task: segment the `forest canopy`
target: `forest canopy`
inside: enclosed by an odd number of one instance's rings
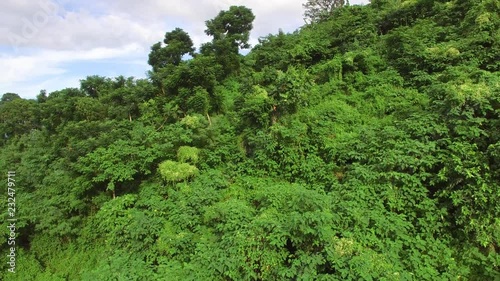
[[[49,93],[42,91],[35,100],[24,99],[13,93],[5,93],[0,100],[0,171],[6,184],[9,171],[15,170],[16,226],[16,273],[11,273],[9,263],[1,262],[0,280],[434,280],[500,280],[500,2],[496,0],[373,0],[367,6],[349,5],[348,1],[308,1],[304,4],[307,23],[293,33],[268,34],[251,48],[249,40],[255,16],[250,8],[234,5],[206,22],[206,34],[213,38],[196,50],[189,34],[180,28],[169,31],[152,46],[147,62],[152,66],[147,78],[89,76],[80,80],[80,88],[67,88]],[[9,212],[1,211],[4,242],[10,235]],[[1,251],[6,262],[12,246],[2,242]],[[8,202],[9,192],[1,193],[0,200]],[[244,48],[251,49],[245,56],[239,52]]]

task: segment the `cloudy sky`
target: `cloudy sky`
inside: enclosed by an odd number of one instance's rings
[[[50,92],[68,87],[79,87],[79,80],[89,75],[98,75],[113,77],[120,75],[144,78],[150,68],[147,61],[150,46],[163,39],[164,33],[178,27],[183,28],[191,37],[197,47],[202,43],[211,40],[204,33],[204,22],[215,17],[218,13],[232,5],[244,5],[252,9],[256,16],[250,42],[255,45],[258,37],[278,32],[280,28],[286,32],[292,32],[303,24],[303,11],[302,4],[305,0],[119,0],[0,0],[0,95],[7,92],[14,92],[25,98],[35,98],[42,88]],[[350,0],[351,5],[367,3],[368,0]]]

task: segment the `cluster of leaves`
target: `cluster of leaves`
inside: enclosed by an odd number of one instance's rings
[[[496,0],[473,1],[375,0],[364,6],[350,6],[344,1],[308,1],[305,6],[311,22],[290,35],[283,32],[265,37],[244,57],[238,51],[247,47],[254,16],[250,8],[234,6],[206,22],[206,33],[214,38],[196,51],[188,34],[179,28],[165,34],[164,41],[152,45],[148,63],[153,66],[148,79],[91,77],[81,80],[81,87],[47,93],[42,91],[36,100],[26,100],[13,93],[4,94],[0,102],[0,171],[16,170],[18,273],[8,275],[6,262],[1,265],[1,280],[497,280],[500,276],[500,102],[499,50],[500,8]],[[7,237],[6,214],[2,214],[2,234]],[[2,243],[2,253],[9,250]]]

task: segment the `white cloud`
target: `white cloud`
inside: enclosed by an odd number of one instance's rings
[[[33,47],[60,50],[83,49],[90,49],[98,47],[115,47],[133,42],[149,46],[155,42],[161,40],[164,33],[177,27],[183,28],[189,32],[197,45],[209,39],[204,35],[205,21],[215,17],[220,10],[226,9],[231,5],[243,5],[251,8],[256,15],[253,38],[277,32],[280,27],[285,31],[292,31],[303,23],[302,15],[303,11],[302,4],[305,0],[171,0],[150,0],[145,2],[134,0],[81,1],[71,0],[3,0],[0,12],[0,45],[8,45],[16,47]],[[364,1],[350,1],[354,4]]]
[[[0,93],[9,92],[17,92],[28,98],[32,98],[37,95],[40,89],[54,90],[58,88],[47,87],[47,85],[52,85],[56,82],[66,81],[70,80],[75,81],[74,77],[68,78],[76,74],[70,72],[71,68],[68,64],[75,65],[86,62],[115,61],[117,66],[121,63],[130,64],[137,64],[139,58],[141,58],[148,52],[143,47],[134,43],[118,48],[105,48],[101,47],[88,50],[76,50],[66,51],[44,50],[21,56],[0,56],[0,63],[7,71],[0,78]],[[79,79],[85,78],[85,76],[80,76]],[[67,88],[65,84],[60,84]]]

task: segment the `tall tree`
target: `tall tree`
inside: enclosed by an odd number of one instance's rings
[[[214,37],[214,40],[221,40],[226,39],[233,43],[231,44],[244,49],[251,47],[248,43],[250,30],[253,28],[252,22],[256,18],[249,8],[242,6],[231,6],[228,11],[222,11],[213,19],[206,22],[207,29],[205,31],[207,35]]]
[[[166,33],[163,42],[166,46],[163,47],[161,42],[158,42],[151,47],[151,51],[149,55],[148,63],[152,66],[154,71],[158,71],[158,69],[162,68],[169,64],[175,65],[179,65],[184,55],[188,54],[192,55],[195,49],[193,46],[193,43],[188,33],[178,27],[172,31]]]
[[[340,8],[346,5],[350,5],[348,0],[308,0],[303,6],[305,10],[304,15],[304,20],[309,23],[321,21],[327,19],[332,13],[335,9]]]
[[[105,91],[107,91],[110,87],[111,86],[110,79],[102,76],[96,75],[92,75],[80,80],[80,90],[88,96],[94,98],[98,97],[103,95]]]

